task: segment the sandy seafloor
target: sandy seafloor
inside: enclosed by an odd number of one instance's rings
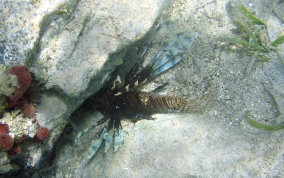
[[[42,48],[32,66],[33,70],[39,78],[48,81],[48,87],[55,90],[52,96],[60,99],[60,106],[52,105],[53,100],[45,99],[39,110],[40,122],[44,123],[56,133],[48,143],[48,147],[54,147],[51,164],[32,172],[34,177],[283,177],[284,167],[284,130],[273,131],[257,129],[248,124],[244,118],[245,112],[249,110],[253,119],[269,125],[284,124],[284,48],[283,43],[279,48],[278,53],[272,52],[268,54],[270,62],[263,62],[242,51],[228,50],[219,39],[223,36],[232,35],[232,31],[235,27],[228,14],[228,0],[192,0],[160,1],[154,5],[152,1],[148,0],[141,7],[155,7],[145,18],[148,26],[139,31],[140,25],[134,27],[135,32],[124,30],[134,37],[127,39],[122,38],[124,29],[119,28],[126,22],[115,19],[106,29],[112,32],[112,28],[119,31],[105,37],[104,31],[93,31],[87,21],[86,30],[82,28],[83,39],[94,38],[91,33],[97,33],[103,37],[97,41],[104,44],[95,46],[92,50],[83,51],[91,42],[87,40],[78,42],[83,58],[87,60],[100,52],[105,60],[92,61],[87,64],[105,62],[110,55],[119,51],[121,46],[127,48],[143,37],[151,27],[157,17],[155,13],[155,8],[161,9],[162,19],[170,22],[170,29],[162,29],[166,33],[158,34],[151,39],[153,43],[146,57],[149,58],[158,51],[164,39],[180,31],[198,32],[199,36],[189,50],[185,53],[183,61],[172,70],[157,78],[152,85],[146,86],[147,91],[162,83],[168,82],[166,89],[159,94],[166,95],[174,95],[190,100],[189,111],[185,113],[178,113],[154,114],[155,120],[143,120],[133,123],[126,119],[121,123],[125,132],[124,143],[116,153],[111,148],[106,154],[102,148],[87,166],[81,163],[86,158],[92,141],[98,137],[103,126],[97,127],[85,135],[78,141],[74,141],[77,134],[103,116],[95,111],[85,110],[71,114],[87,96],[81,93],[90,93],[89,88],[71,83],[78,80],[83,83],[92,81],[85,81],[87,74],[79,72],[86,69],[93,70],[85,64],[76,65],[76,54],[71,58],[68,52],[70,45],[68,41],[59,35],[49,40],[49,35],[44,35]],[[46,13],[59,7],[60,3],[67,3],[63,1],[22,1],[5,1],[0,3],[1,12],[0,33],[1,54],[0,59],[17,63],[22,63],[27,55],[27,51],[32,48],[39,33],[39,22]],[[252,1],[246,0],[241,2],[252,11],[267,24],[267,30],[271,41],[284,34],[283,14],[284,10],[284,1],[256,0]],[[90,7],[96,8],[105,2],[93,4],[89,1],[82,0],[75,12]],[[76,29],[76,25],[83,23],[78,12],[75,17],[80,19],[68,22],[68,27]],[[117,4],[127,9],[115,11],[122,13],[132,6],[127,6],[128,0]],[[107,19],[112,16],[102,9],[104,13],[92,14],[102,16]],[[65,132],[60,136],[67,122],[73,131]],[[62,83],[68,75],[76,77],[70,82]],[[146,16],[141,11],[139,15],[131,12],[129,17],[140,16]],[[108,45],[113,46],[117,44],[122,44],[110,50],[106,50]],[[78,67],[78,76],[74,75],[71,70]],[[34,159],[42,155],[33,155],[31,150],[30,157]],[[139,2],[135,1],[132,5],[139,9]],[[114,44],[103,43],[113,38]],[[36,15],[32,16],[26,14],[33,10]],[[72,102],[76,107],[69,107],[68,100]],[[44,120],[45,114],[54,119]],[[70,73],[62,76],[68,68]],[[22,11],[17,10],[22,3]],[[51,104],[45,104],[44,101],[50,101]],[[46,60],[48,55],[53,60]],[[56,116],[51,115],[56,110]],[[31,17],[35,22],[30,23]],[[99,68],[106,67],[99,64]],[[57,121],[60,117],[64,121]],[[61,21],[56,25],[60,26]],[[163,3],[168,5],[164,7]]]

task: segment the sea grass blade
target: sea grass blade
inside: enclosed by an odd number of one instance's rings
[[[265,62],[269,62],[271,60],[269,58],[264,55],[260,54],[257,55],[264,60],[262,61]]]
[[[223,40],[233,44],[237,44],[241,45],[245,47],[248,47],[249,46],[248,42],[247,42],[244,40],[238,37],[224,37]]]
[[[241,5],[240,8],[241,13],[245,16],[255,24],[259,25],[263,25],[266,26],[266,24],[261,20],[255,16],[243,5]]]
[[[284,43],[284,35],[280,37],[275,40],[271,43],[271,45],[276,47],[277,46],[283,43]]]
[[[277,130],[284,129],[284,125],[273,125],[275,126],[263,124],[255,121],[250,118],[249,115],[250,112],[248,111],[247,110],[244,116],[244,117],[249,124],[254,127],[259,129],[266,130]]]

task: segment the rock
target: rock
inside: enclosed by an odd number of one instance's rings
[[[36,111],[36,118],[41,126],[46,127],[50,130],[50,137],[44,146],[29,145],[22,147],[22,151],[21,155],[26,158],[26,165],[34,166],[38,164],[41,156],[46,150],[50,150],[55,141],[61,133],[67,122],[70,114],[89,96],[97,91],[107,80],[110,74],[115,68],[120,63],[121,59],[111,57],[113,54],[125,48],[140,39],[147,33],[163,10],[167,5],[167,0],[153,1],[133,1],[125,0],[118,2],[109,0],[104,2],[88,0],[74,0],[70,1],[59,0],[50,2],[44,1],[15,2],[5,1],[0,3],[1,11],[1,21],[5,28],[1,28],[1,48],[0,62],[8,66],[26,63],[33,74],[35,79],[45,84],[47,91],[41,93],[40,104],[35,105]]]
[[[107,154],[105,159],[103,154],[98,155],[94,160],[90,166],[86,167],[84,175],[87,177],[94,177],[102,175],[106,177],[120,176],[127,177],[143,177],[147,176],[154,177],[170,177],[174,176],[179,177],[202,176],[206,177],[215,176],[231,176],[235,177],[251,175],[256,176],[268,176],[281,175],[283,162],[280,158],[283,153],[281,137],[282,133],[269,133],[257,130],[251,130],[249,131],[245,128],[237,128],[233,129],[227,125],[194,115],[180,115],[172,114],[164,115],[155,115],[158,121],[143,121],[139,122],[128,130],[128,135],[125,139],[125,147],[121,148],[120,152]],[[275,145],[272,147],[267,147],[267,145]],[[253,139],[256,144],[251,144]],[[270,155],[269,159],[266,154]]]
[[[37,37],[40,32],[40,25],[43,17],[47,14],[59,8],[67,2],[67,0],[62,0],[48,1],[42,2],[38,0],[26,1],[14,1],[4,0],[0,2],[1,9],[0,24],[1,22],[0,35],[0,63],[3,63],[7,66],[23,64],[27,56],[28,51],[32,48]]]
[[[283,123],[283,76],[283,67],[278,55],[272,52],[269,56],[271,62],[265,63],[256,60],[250,65],[253,57],[243,52],[229,51],[219,46],[219,38],[223,35],[232,35],[231,31],[234,27],[228,16],[226,9],[228,1],[192,1],[177,0],[164,13],[166,19],[176,22],[176,28],[180,28],[178,24],[190,31],[199,31],[199,36],[193,48],[185,57],[185,61],[174,69],[157,79],[154,83],[169,83],[164,95],[172,95],[183,96],[191,101],[193,106],[197,103],[205,106],[199,115],[185,114],[176,114],[156,115],[157,121],[139,121],[134,124],[125,120],[123,124],[125,135],[125,141],[119,151],[114,154],[111,148],[108,153],[104,153],[103,147],[87,166],[81,164],[82,160],[86,159],[92,141],[97,139],[102,130],[103,126],[94,128],[77,142],[57,145],[56,150],[57,155],[52,168],[43,170],[39,175],[46,175],[88,177],[203,177],[250,177],[283,177],[283,130],[273,132],[261,130],[254,128],[247,123],[243,116],[246,110],[253,111],[252,118],[260,122],[272,125]],[[280,36],[279,30],[281,26],[278,22],[277,18],[270,14],[271,6],[265,6],[270,2],[261,0],[252,2],[242,1],[245,6],[254,11],[268,24],[269,34],[273,36]],[[78,133],[97,121],[101,116],[86,113],[73,115],[75,132],[69,136],[73,141]],[[161,44],[163,35],[155,39],[149,55],[157,53],[158,47],[154,44]],[[250,72],[246,69],[250,66]]]
[[[111,1],[97,2],[85,0],[79,3],[72,13],[68,20],[64,19],[64,15],[58,15],[57,19],[51,22],[48,27],[41,27],[45,34],[39,37],[39,47],[43,47],[36,58],[29,59],[28,63],[32,63],[31,65],[34,73],[39,80],[47,81],[46,88],[55,88],[59,89],[65,94],[70,97],[77,97],[84,92],[84,95],[88,95],[91,93],[85,93],[91,84],[92,94],[108,79],[108,75],[114,68],[118,62],[119,58],[108,60],[111,54],[128,45],[142,37],[151,27],[162,9],[163,1],[146,1],[140,2],[138,7],[138,1],[122,1],[119,3]],[[67,13],[71,10],[66,8]],[[89,81],[93,81],[92,85]]]
[[[255,177],[262,176],[281,176],[283,163],[281,156],[283,153],[283,141],[281,138],[282,132],[268,132],[250,128],[234,128],[224,123],[197,115],[185,114],[156,114],[156,121],[138,121],[134,126],[124,121],[123,126],[126,132],[124,145],[115,154],[111,148],[109,152],[105,154],[102,148],[95,158],[86,166],[82,166],[82,160],[86,158],[91,141],[90,139],[97,137],[100,128],[96,128],[82,138],[79,142],[75,143],[60,144],[54,164],[54,169],[48,169],[39,173],[41,176],[50,175],[64,176],[73,175],[77,177],[170,177],[174,176],[178,177],[205,176],[231,176],[235,177],[251,175]],[[100,115],[84,115],[87,120],[83,125],[88,125],[100,118]]]
[[[10,159],[8,158],[8,154],[5,152],[0,152],[0,158],[1,156],[0,163],[0,174],[4,174],[9,172],[10,171],[16,171],[20,168],[18,166],[10,164]]]
[[[226,7],[229,1],[191,0],[176,0],[163,13],[163,19],[173,21],[173,28],[167,29],[170,33],[155,34],[151,39],[153,43],[146,59],[157,52],[164,39],[181,30],[199,32],[199,38],[185,57],[182,64],[158,78],[153,85],[169,82],[163,94],[181,96],[191,101],[192,107],[202,105],[199,115],[181,114],[156,115],[157,121],[140,121],[134,124],[128,121],[122,122],[125,133],[125,142],[116,154],[110,149],[107,154],[100,150],[87,166],[80,163],[88,154],[90,143],[100,135],[103,126],[98,126],[82,137],[79,141],[74,143],[77,134],[103,117],[101,114],[88,112],[73,115],[70,120],[75,132],[62,135],[51,153],[57,155],[53,160],[53,165],[40,171],[38,175],[49,177],[147,177],[188,177],[192,176],[205,177],[250,177],[283,177],[283,130],[275,132],[259,130],[248,125],[242,116],[246,110],[251,110],[253,119],[262,123],[273,124],[283,123],[283,66],[276,53],[269,54],[270,62],[266,63],[252,60],[252,56],[236,51],[229,51],[221,47],[219,39],[221,35],[231,35],[235,25],[230,21]],[[28,158],[26,164],[33,167],[42,162],[53,146],[69,119],[70,114],[89,96],[97,91],[103,84],[117,65],[123,63],[122,59],[134,43],[148,33],[154,22],[168,3],[167,1],[125,1],[116,2],[110,1],[100,2],[82,0],[67,2],[59,1],[41,15],[36,24],[38,29],[32,32],[36,38],[31,40],[35,45],[29,53],[19,53],[27,57],[26,62],[38,80],[45,82],[48,90],[42,93],[41,104],[36,106],[36,118],[42,126],[49,129],[51,135],[44,144],[32,144],[21,148],[24,155]],[[258,0],[251,3],[242,0],[242,3],[268,24],[268,35],[275,37],[280,36],[282,27],[277,18],[270,14],[273,8],[267,0]],[[43,2],[35,2],[28,7],[41,7],[39,11],[46,7]],[[10,51],[9,59],[17,61]],[[9,161],[5,158],[0,158],[0,162]],[[7,35],[9,39],[14,39],[12,35]],[[8,51],[10,44],[4,47]],[[147,85],[146,89],[155,88]],[[282,46],[279,53],[283,54]]]

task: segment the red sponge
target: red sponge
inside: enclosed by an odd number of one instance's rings
[[[23,114],[27,117],[29,118],[33,118],[35,115],[35,108],[32,104],[28,103],[28,102],[25,97],[22,97],[19,101],[17,105],[21,112]]]
[[[20,154],[21,150],[20,146],[19,146],[15,144],[14,145],[12,148],[11,150],[10,148],[9,154],[12,155],[16,155]]]
[[[12,137],[6,134],[1,134],[0,137],[0,150],[7,151],[8,151],[13,147],[14,141]]]
[[[18,82],[18,86],[14,91],[12,95],[8,97],[9,99],[8,104],[8,108],[9,108],[15,105],[17,101],[21,98],[28,88],[29,87],[32,80],[31,74],[29,72],[27,67],[25,66],[14,66],[6,70],[6,73],[12,74],[17,76]]]
[[[8,134],[9,132],[9,126],[6,124],[0,124],[0,134]]]
[[[37,132],[37,138],[42,141],[48,138],[49,134],[49,130],[47,128],[43,127],[39,127],[38,131]]]

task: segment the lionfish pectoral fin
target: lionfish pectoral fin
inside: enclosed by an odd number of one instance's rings
[[[92,141],[87,157],[88,161],[92,159],[100,148],[101,148],[102,145],[104,140],[104,136],[107,131],[107,128],[105,127],[102,132],[99,138],[93,141]]]
[[[117,152],[118,150],[122,145],[124,141],[124,132],[121,126],[119,129],[115,131],[114,136],[114,152]]]
[[[104,117],[106,118],[103,118],[93,125],[84,129],[76,135],[75,140],[76,143],[80,138],[91,130],[95,128],[97,126],[102,124],[108,120],[110,118]]]
[[[113,129],[111,130],[110,131],[106,125],[103,130],[99,138],[93,141],[92,142],[87,156],[87,160],[90,161],[95,155],[102,146],[104,142],[105,143],[105,147],[104,152],[107,153],[113,143],[113,140],[115,132]]]
[[[194,40],[198,37],[198,33],[194,33],[188,34],[184,32],[179,32],[181,33],[178,33],[168,41],[166,45],[156,54],[144,68],[140,69],[142,67],[137,67],[140,66],[140,61],[139,59],[139,64],[136,64],[130,71],[127,76],[127,79],[124,86],[129,85],[133,91],[137,90],[154,79],[159,75],[175,66],[177,64],[184,59],[183,55],[189,48],[192,44]],[[134,82],[138,82],[138,85],[134,85]]]
[[[101,146],[103,142],[103,141],[102,139],[98,139],[94,141],[94,143],[93,141],[89,150],[89,152],[87,156],[87,159],[90,160],[92,159],[97,152]]]
[[[173,67],[185,58],[181,57],[192,44],[194,40],[198,37],[197,33],[186,34],[185,32],[180,32],[170,39],[168,43],[164,47],[157,55],[153,57],[150,63],[151,67],[152,65],[152,70],[151,77],[155,78],[158,75],[164,72]]]
[[[121,147],[124,141],[124,131],[123,131],[121,126],[117,129],[113,129],[109,130],[106,125],[106,127],[103,130],[99,138],[93,141],[90,147],[87,157],[86,161],[89,162],[96,154],[101,147],[102,147],[103,143],[105,144],[104,152],[107,153],[113,144],[114,150],[114,152],[118,151],[119,147]]]
[[[75,138],[75,142],[78,142],[80,138],[91,130],[97,126],[98,125],[93,125],[90,127],[86,128],[77,134]]]
[[[115,130],[109,130],[109,131],[104,133],[103,138],[105,142],[105,147],[104,152],[107,153],[113,143],[114,131]]]

